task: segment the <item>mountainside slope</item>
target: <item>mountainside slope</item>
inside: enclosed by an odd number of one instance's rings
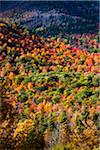
[[[99,147],[98,134],[99,124],[98,120],[99,114],[98,115],[99,105],[98,99],[99,95],[99,68],[100,54],[96,52],[97,53],[90,53],[85,50],[81,50],[68,44],[64,41],[59,38],[47,38],[39,37],[33,34],[30,34],[26,29],[22,28],[15,24],[7,24],[3,22],[0,25],[0,87],[1,94],[0,109],[0,149],[8,149],[12,150],[17,149],[34,149],[38,150],[45,149],[65,149],[75,150],[73,149],[81,150],[85,145],[85,149],[89,150],[94,149]]]
[[[51,36],[58,35],[63,35],[63,36],[67,33],[71,33],[69,34],[76,33],[80,34],[87,33],[98,33],[99,29],[99,2],[94,1],[88,2],[89,1],[71,2],[68,1],[64,2],[38,2],[25,2],[19,1],[21,2],[16,1],[12,2],[5,2],[1,1],[1,9],[0,18],[6,18],[10,19],[9,22],[14,21],[15,23],[15,21],[29,28],[33,28],[33,29],[38,35],[43,34],[41,35],[46,36],[53,35]]]

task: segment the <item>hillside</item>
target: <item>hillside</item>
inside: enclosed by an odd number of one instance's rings
[[[23,28],[15,23],[11,24],[2,22],[0,24],[0,87],[1,95],[0,108],[0,149],[3,150],[7,149],[8,150],[22,150],[26,149],[39,150],[59,150],[57,149],[64,150],[82,150],[97,150],[99,146],[98,129],[99,131],[99,104],[98,100],[99,96],[99,68],[100,54],[94,48],[98,49],[98,43],[96,39],[90,39],[88,45],[92,44],[92,52],[88,52],[87,50],[78,48],[73,45],[69,44],[63,39],[59,38],[51,37],[46,38],[35,35],[29,31],[25,28]],[[80,39],[84,41],[84,36]]]
[[[53,36],[66,36],[66,33],[71,34],[81,34],[98,33],[99,29],[99,2],[97,1],[79,1],[81,2],[75,1],[72,2],[68,1],[52,2],[48,1],[49,2],[43,1],[38,2],[34,1],[25,2],[21,1],[16,1],[12,2],[10,1],[6,2],[2,1],[0,3],[1,4],[0,13],[0,18],[7,18],[9,22],[16,22],[25,27],[32,29],[33,33],[37,33],[35,34],[40,35],[47,37],[50,35]]]

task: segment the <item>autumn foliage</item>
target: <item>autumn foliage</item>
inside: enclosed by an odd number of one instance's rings
[[[88,52],[84,49],[82,50],[67,44],[63,40],[59,38],[54,39],[52,38],[47,38],[39,37],[29,33],[26,29],[20,27],[15,24],[10,25],[3,22],[0,25],[0,89],[1,96],[0,103],[0,150],[10,149],[11,150],[21,150],[25,149],[29,150],[66,150],[96,150],[99,146],[98,134],[99,126],[99,113],[100,109],[98,100],[99,96],[99,73],[100,53],[92,53]]]

